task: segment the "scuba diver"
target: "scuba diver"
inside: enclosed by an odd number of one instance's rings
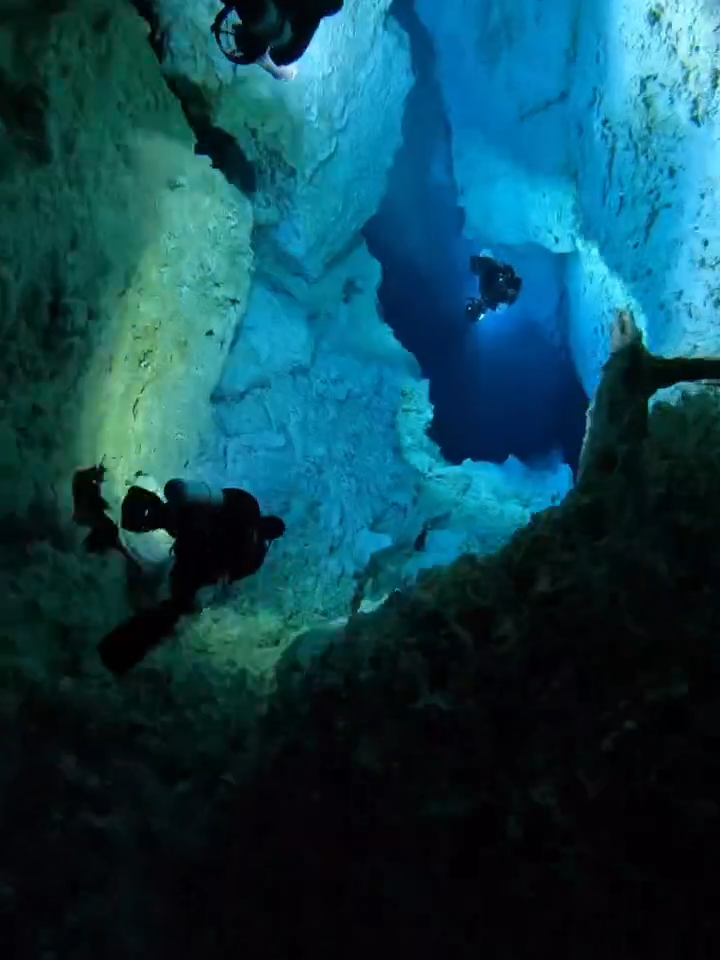
[[[288,80],[295,76],[297,69],[293,65],[306,51],[322,19],[336,14],[342,10],[344,0],[224,0],[223,7],[210,28],[223,55],[234,64],[243,65],[257,64],[277,79]]]
[[[522,281],[510,265],[500,263],[490,256],[470,256],[470,271],[478,277],[479,297],[469,298],[466,308],[466,315],[471,322],[481,320],[489,310],[497,310],[500,305],[513,305],[517,299],[522,286]]]
[[[117,676],[125,674],[170,635],[181,617],[194,611],[196,594],[202,587],[235,582],[255,574],[263,564],[271,543],[285,533],[285,522],[279,517],[262,515],[256,498],[243,489],[230,488],[214,491],[204,484],[172,479],[164,487],[165,500],[140,486],[132,486],[122,502],[120,528],[133,533],[149,533],[164,529],[173,539],[173,564],[170,574],[170,597],[151,608],[139,612],[106,635],[98,646],[100,657],[108,669]],[[76,473],[73,483],[73,494],[83,494],[83,501],[75,505],[75,519],[92,529],[85,542],[88,549],[116,548],[129,557],[120,540],[118,528],[105,514],[106,504],[99,491],[105,468],[93,467]],[[114,537],[108,524],[116,528]]]

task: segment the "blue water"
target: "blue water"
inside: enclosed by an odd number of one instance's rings
[[[577,461],[584,428],[587,401],[566,348],[537,317],[564,310],[562,258],[534,246],[511,251],[493,247],[495,254],[512,263],[525,283],[517,304],[502,314],[489,314],[481,324],[469,325],[464,315],[465,298],[477,291],[476,282],[467,269],[472,250],[462,236],[463,219],[452,174],[449,131],[434,70],[434,56],[428,36],[413,11],[411,0],[397,0],[392,10],[411,37],[416,84],[408,99],[403,127],[404,141],[389,176],[387,193],[379,211],[364,232],[371,251],[384,267],[379,296],[384,317],[404,346],[416,356],[428,380],[435,414],[430,433],[448,460],[457,463],[466,458],[502,462],[511,454],[528,463],[540,462],[557,450],[574,469]]]

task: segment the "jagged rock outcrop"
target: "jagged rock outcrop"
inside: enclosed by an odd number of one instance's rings
[[[110,688],[70,669],[66,645],[55,649],[57,671],[47,676],[32,659],[2,660],[5,682],[0,692],[1,944],[7,955],[26,960],[44,953],[123,960],[164,956],[224,960],[231,951],[259,960],[300,954],[311,930],[329,954],[361,959],[379,942],[406,956],[451,955],[458,944],[524,960],[542,955],[604,960],[632,944],[634,958],[654,960],[681,939],[691,957],[715,952],[720,939],[712,875],[720,847],[717,740],[720,733],[717,583],[720,509],[707,490],[717,488],[720,436],[715,402],[703,396],[647,412],[647,379],[623,377],[624,358],[609,371],[607,402],[594,427],[642,457],[644,516],[630,508],[636,474],[614,470],[598,443],[588,485],[529,525],[493,558],[465,558],[337,634],[316,633],[282,658],[277,690],[259,687],[244,675],[215,672],[206,658],[169,673],[150,665],[126,685]],[[47,583],[89,586],[45,564]],[[35,612],[28,601],[16,609],[26,631]],[[624,359],[640,358],[638,373],[649,358],[631,344]],[[248,639],[229,630],[226,643],[242,647]]]

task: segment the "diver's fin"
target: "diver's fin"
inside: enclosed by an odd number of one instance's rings
[[[98,651],[101,659],[108,670],[118,677],[123,676],[140,663],[146,655],[158,646],[171,634],[181,615],[177,605],[170,601],[164,601],[155,607],[138,613],[113,629],[98,645]]]
[[[107,515],[103,514],[96,525],[92,527],[89,533],[83,542],[87,551],[91,553],[105,553],[112,549],[116,549],[124,553],[119,537],[119,531],[117,526]]]
[[[105,467],[101,464],[89,468],[79,469],[74,472],[72,480],[73,518],[74,522],[82,526],[94,526],[108,508],[108,503],[101,495],[101,487],[106,471]]]
[[[666,358],[647,355],[648,386],[652,392],[684,382],[695,382],[705,380],[711,380],[720,381],[720,358]]]

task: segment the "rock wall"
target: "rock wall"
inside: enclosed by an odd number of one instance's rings
[[[0,659],[7,676],[72,676],[99,669],[94,647],[101,635],[126,615],[125,566],[119,555],[89,556],[78,546],[83,533],[72,522],[71,482],[73,471],[104,458],[110,472],[104,493],[114,508],[138,469],[164,479],[187,468],[211,425],[210,397],[247,297],[252,257],[249,241],[253,208],[205,159],[194,155],[194,139],[178,103],[168,90],[147,39],[147,27],[128,4],[82,0],[71,5],[55,4],[28,16],[22,6],[4,10],[0,30],[0,379],[0,586],[4,600],[0,614]],[[18,698],[2,690],[1,706],[13,708]]]
[[[400,455],[395,420],[403,386],[418,379],[417,364],[377,316],[375,298],[381,270],[362,245],[315,284],[261,272],[255,283],[243,329],[231,353],[214,397],[219,435],[209,437],[205,455],[197,467],[210,482],[239,483],[256,493],[264,509],[281,514],[288,524],[288,535],[274,547],[261,575],[243,586],[242,594],[276,606],[289,618],[297,611],[311,619],[347,615],[357,575],[365,568],[373,552],[404,536],[411,541],[421,529],[422,517],[414,507],[417,475]]]
[[[582,235],[596,242],[607,268],[623,280],[630,297],[642,307],[649,349],[668,354],[716,353],[720,346],[717,319],[720,289],[716,273],[719,234],[715,212],[717,183],[715,172],[720,158],[720,75],[718,68],[720,49],[720,13],[716,5],[705,0],[676,0],[650,5],[633,0],[618,0],[603,18],[598,8],[585,7],[578,42],[580,69],[574,101],[577,120],[574,137]]]
[[[359,229],[377,204],[395,147],[409,74],[406,38],[385,17],[382,3],[365,10],[349,2],[341,20],[324,25],[295,85],[281,85],[256,69],[217,82],[216,122],[225,110],[244,109],[243,130],[256,146],[261,184],[250,199],[194,152],[194,139],[147,40],[147,28],[131,9],[87,0],[46,17],[43,36],[13,21],[3,34],[3,133],[7,147],[0,192],[10,217],[0,224],[6,355],[2,489],[7,515],[24,516],[38,499],[72,548],[80,537],[71,523],[70,478],[75,469],[104,459],[110,471],[105,493],[114,509],[138,470],[161,482],[175,474],[246,486],[288,521],[288,536],[274,546],[263,571],[187,625],[186,641],[239,664],[314,620],[347,616],[358,596],[374,601],[434,563],[448,563],[464,550],[489,552],[569,485],[567,471],[550,471],[542,489],[517,467],[449,467],[423,433],[432,411],[417,365],[381,320],[376,306],[380,269],[359,239]],[[23,599],[36,577],[108,575],[115,586],[85,584],[100,604],[120,616],[123,566],[117,557],[93,566],[80,551],[70,559],[44,547],[17,589]],[[185,18],[178,27],[168,13],[167,80],[182,51],[200,51],[198,27]],[[98,638],[81,610],[62,610],[62,592],[51,590],[38,610]],[[207,76],[217,65],[207,48],[185,80],[208,93]],[[292,252],[283,238],[290,222],[308,227]]]
[[[452,132],[454,167],[460,202],[466,212],[466,235],[481,245],[489,243],[514,245],[535,242],[555,252],[570,252],[574,247],[576,220],[569,137],[568,106],[573,75],[579,3],[575,0],[559,0],[551,5],[539,0],[523,0],[509,5],[501,0],[455,0],[441,5],[430,0],[417,0],[417,10],[436,47],[438,73]]]
[[[145,25],[129,6],[87,0],[28,22],[20,13],[4,20],[0,35],[3,139],[0,181],[0,296],[2,304],[2,467],[0,478],[3,513],[24,514],[35,500],[56,502],[67,519],[71,471],[105,457],[111,472],[111,499],[138,469],[164,476],[181,469],[191,459],[206,425],[207,404],[249,287],[251,207],[204,159],[193,156],[193,138],[177,103],[167,89],[147,41]]]
[[[260,220],[273,228],[269,240],[277,257],[289,260],[293,269],[317,280],[332,259],[343,252],[377,209],[385,188],[387,172],[400,143],[404,101],[412,82],[408,38],[387,12],[392,0],[347,0],[341,13],[322,22],[309,49],[300,61],[298,76],[290,83],[277,82],[258,67],[235,68],[221,55],[208,29],[220,7],[211,0],[190,4],[182,0],[154,0],[165,39],[164,69],[170,78],[179,79],[187,97],[201,100],[211,122],[234,136],[256,169],[258,184],[255,206]]]
[[[550,6],[538,0],[521,0],[510,8],[499,0],[440,5],[418,0],[418,10],[436,42],[441,80],[453,130],[455,169],[468,217],[468,234],[474,239],[516,243],[535,240],[552,250],[569,252],[567,284],[571,315],[571,341],[576,364],[588,394],[594,392],[608,348],[608,329],[617,306],[632,306],[646,332],[649,349],[665,353],[713,352],[718,349],[716,260],[718,239],[713,197],[720,131],[718,124],[718,10],[706,0],[673,0],[652,6],[641,0],[620,0],[611,4],[589,4],[568,0]]]
[[[416,361],[397,341],[378,315],[376,300],[381,268],[362,244],[315,283],[279,272],[271,260],[260,264],[246,317],[214,397],[220,438],[211,437],[196,468],[211,483],[238,483],[254,491],[265,509],[280,513],[288,522],[288,534],[274,549],[260,574],[240,590],[245,607],[275,609],[286,623],[302,619],[302,624],[347,616],[356,596],[371,602],[415,579],[420,569],[450,562],[464,552],[488,553],[498,548],[534,512],[561,498],[573,483],[568,467],[558,465],[545,471],[531,471],[516,463],[448,465],[425,432],[432,417],[427,381],[422,380]]]

